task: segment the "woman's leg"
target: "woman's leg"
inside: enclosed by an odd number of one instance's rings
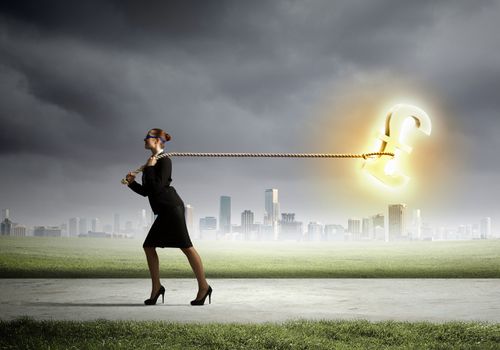
[[[152,282],[152,287],[151,298],[153,298],[161,287],[159,273],[159,259],[155,247],[144,247],[144,249],[147,259],[149,269]]]
[[[198,285],[198,291],[196,299],[201,299],[205,294],[208,290],[209,286],[206,280],[204,272],[203,265],[201,259],[199,255],[193,246],[187,248],[181,248],[184,254],[186,255],[194,273],[197,279]]]

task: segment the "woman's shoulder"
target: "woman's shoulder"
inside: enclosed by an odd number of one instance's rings
[[[161,166],[162,167],[167,166],[171,166],[172,163],[170,158],[168,156],[164,156],[158,159],[156,164]]]
[[[171,162],[171,161],[170,157],[165,155],[166,156],[163,156],[156,161],[158,162]]]

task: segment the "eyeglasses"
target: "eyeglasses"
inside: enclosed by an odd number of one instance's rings
[[[166,142],[161,136],[157,136],[147,135],[144,139],[145,142],[148,138],[159,138],[162,142]]]

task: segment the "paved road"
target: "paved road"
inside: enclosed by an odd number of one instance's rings
[[[149,306],[143,305],[143,300],[149,297],[150,280],[143,279],[0,279],[0,319],[7,320],[23,315],[29,315],[36,319],[81,320],[99,319],[156,320],[187,322],[277,322],[296,319],[364,319],[373,321],[386,320],[396,320],[444,322],[452,320],[500,322],[500,279],[212,279],[208,281],[213,288],[212,303],[204,306],[190,306],[189,301],[195,297],[197,286],[194,279],[163,279],[162,283],[166,288],[165,303]]]

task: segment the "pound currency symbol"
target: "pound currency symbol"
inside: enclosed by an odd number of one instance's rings
[[[411,105],[401,104],[397,104],[389,110],[386,118],[385,127],[385,133],[380,133],[377,135],[382,141],[380,152],[387,152],[394,153],[394,158],[397,156],[396,150],[402,150],[409,154],[413,149],[402,140],[404,123],[409,118],[413,118],[415,122],[415,127],[426,135],[430,135],[431,131],[431,122],[429,116],[421,109]],[[409,177],[401,173],[395,169],[391,172],[388,171],[389,166],[394,164],[395,159],[389,158],[385,156],[378,156],[378,157],[366,160],[363,165],[363,169],[383,183],[392,187],[400,187],[405,185],[409,182]]]

